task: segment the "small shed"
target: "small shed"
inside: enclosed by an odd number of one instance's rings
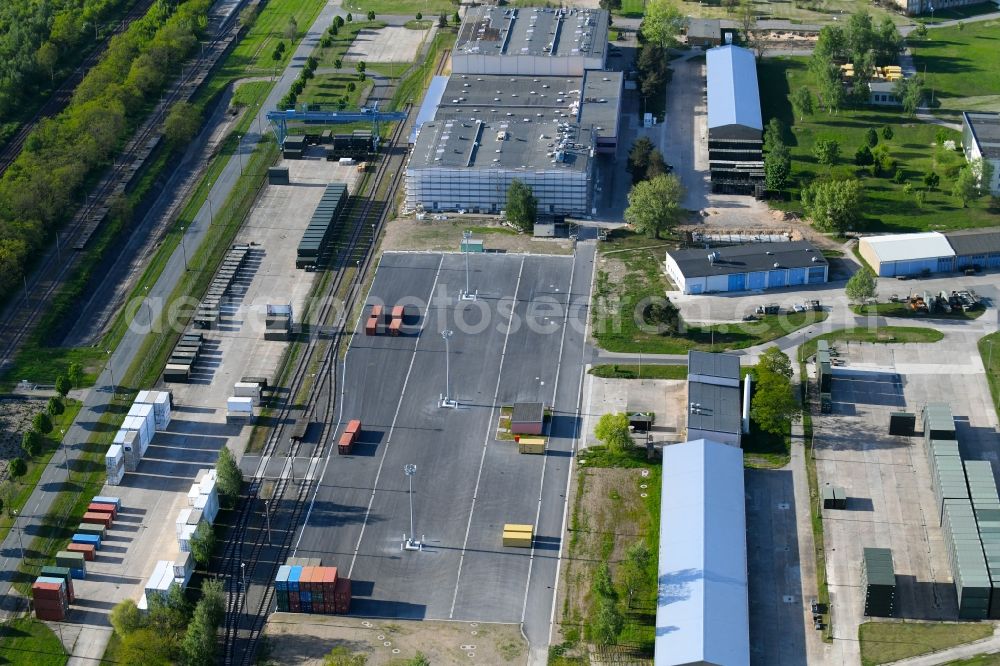
[[[510,429],[512,434],[521,434],[538,435],[542,434],[544,422],[544,405],[541,403],[515,403],[513,406]]]
[[[690,47],[712,47],[722,45],[722,36],[721,21],[718,19],[702,19],[688,18],[687,37],[687,42]]]
[[[483,253],[484,251],[484,243],[483,239],[475,238],[463,239],[460,242],[460,252]]]

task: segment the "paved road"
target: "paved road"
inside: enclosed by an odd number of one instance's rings
[[[66,433],[64,450],[72,468],[80,453],[80,443],[86,441],[96,428],[97,421],[108,408],[114,386],[134,360],[145,336],[144,326],[137,326],[128,331],[117,348],[110,355],[109,362],[84,400],[84,404],[76,420]],[[38,533],[39,519],[46,514],[56,496],[63,488],[67,472],[63,464],[63,454],[57,453],[43,474],[17,522],[24,534],[25,547],[31,538]],[[264,116],[267,109],[274,108],[298,75],[298,71],[336,15],[343,14],[338,4],[332,2],[324,8],[297,49],[288,68],[284,71],[259,112],[259,127],[266,127]],[[188,257],[192,257],[205,236],[212,211],[221,209],[240,174],[241,157],[235,154],[226,165],[213,186],[209,198],[185,234],[185,247]],[[0,545],[0,597],[5,613],[15,608],[18,602],[11,594],[10,583],[13,577],[19,555],[17,531],[13,529]],[[179,246],[168,261],[159,279],[149,290],[149,301],[155,319],[161,311],[164,299],[171,293],[184,270],[182,250]],[[248,159],[261,137],[255,132],[247,135],[241,147],[242,159]],[[139,315],[139,321],[145,321],[145,315]],[[202,267],[190,265],[193,271]]]

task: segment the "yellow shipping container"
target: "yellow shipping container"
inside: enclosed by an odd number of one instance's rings
[[[544,454],[545,448],[545,439],[543,438],[532,437],[528,438],[522,437],[518,443],[519,453],[526,454]]]
[[[508,547],[515,547],[530,548],[532,544],[532,538],[530,533],[520,532],[511,532],[505,531],[503,534],[503,546]]]
[[[529,534],[533,532],[533,526],[529,524],[505,524],[503,530],[505,532],[525,532],[529,533]]]

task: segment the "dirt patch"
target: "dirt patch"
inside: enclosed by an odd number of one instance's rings
[[[591,584],[599,563],[608,561],[616,587],[619,579],[618,565],[631,545],[640,540],[655,543],[654,533],[659,533],[658,516],[649,508],[658,504],[659,492],[659,469],[654,467],[615,468],[589,467],[580,465],[570,500],[573,511],[567,539],[569,546],[558,591],[559,622],[553,642],[565,645],[567,656],[585,656],[584,626],[594,613]],[[656,579],[655,573],[635,595],[629,608],[623,597],[622,605],[626,618],[626,627],[618,646],[626,651],[631,663],[644,663],[651,656],[653,635],[655,630]],[[655,562],[655,547],[651,552]]]
[[[7,471],[10,461],[17,457],[24,457],[25,455],[21,447],[21,440],[24,432],[30,429],[32,420],[36,414],[46,409],[48,399],[18,398],[2,398],[0,402],[0,480],[7,478]]]
[[[416,30],[403,27],[387,27],[375,30],[365,29],[360,31],[344,56],[347,60],[360,60],[370,63],[405,63],[412,62],[416,59],[419,48],[429,33],[429,30]]]
[[[527,659],[527,646],[517,625],[434,621],[374,620],[342,616],[309,615],[289,613],[275,613],[270,616],[265,630],[273,663],[321,666],[324,656],[336,647],[345,646],[352,652],[366,654],[368,666],[377,666],[412,657],[419,651],[434,665],[501,664],[524,664]]]
[[[494,252],[553,254],[572,254],[574,244],[568,239],[538,239],[526,234],[521,234],[496,223],[493,218],[464,215],[456,216],[449,215],[447,220],[400,218],[392,221],[387,225],[382,245],[384,251],[402,250],[419,251],[459,251],[463,230],[471,230],[474,237],[483,239],[485,251]]]

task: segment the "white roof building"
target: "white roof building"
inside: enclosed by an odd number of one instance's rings
[[[659,586],[656,622],[655,666],[707,665],[728,666],[746,666],[750,661],[745,502],[742,449],[703,439],[664,447],[658,580]]]
[[[890,277],[951,270],[954,264],[955,251],[944,235],[938,232],[917,233],[862,237],[859,242],[859,252],[877,274],[882,277]]]

